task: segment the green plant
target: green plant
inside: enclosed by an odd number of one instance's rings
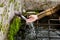
[[[8,39],[10,40],[14,40],[14,36],[17,32],[19,29],[21,25],[21,19],[19,17],[15,16],[10,25],[10,27],[8,35]]]
[[[0,3],[0,7],[3,7],[5,5],[2,3]]]

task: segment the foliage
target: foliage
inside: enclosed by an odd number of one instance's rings
[[[3,7],[5,5],[2,3],[1,2],[0,7]]]
[[[16,1],[14,0],[9,0],[10,3]]]
[[[21,24],[21,19],[18,18],[20,17],[15,16],[10,26],[9,32],[8,35],[8,39],[10,40],[14,40],[14,36],[17,32],[18,31]]]

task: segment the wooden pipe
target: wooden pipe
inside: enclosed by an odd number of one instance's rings
[[[37,13],[38,19],[44,18],[42,17],[48,16],[54,14],[56,11],[60,10],[60,4],[56,6],[48,9],[38,14]]]

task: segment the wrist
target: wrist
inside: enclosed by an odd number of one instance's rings
[[[38,19],[38,15],[36,15],[37,21]]]

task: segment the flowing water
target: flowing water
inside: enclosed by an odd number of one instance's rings
[[[27,23],[27,24],[29,28],[30,29],[26,31],[28,31],[28,34],[25,39],[28,39],[26,38],[33,40],[33,36],[35,39],[36,33],[35,32],[35,28],[33,24],[34,23]],[[20,14],[21,18],[23,18],[26,22],[27,17],[26,19],[22,14]]]
[[[33,24],[34,23],[29,23],[27,26],[21,29],[20,28],[19,35],[22,37],[18,37],[18,34],[15,38],[17,39],[15,40],[34,40],[34,38],[36,38],[35,28]],[[21,34],[22,34],[22,35],[21,36]]]
[[[34,24],[33,26],[33,23],[31,23],[29,24],[30,32],[32,33],[29,34],[30,38],[32,38],[36,36]]]

